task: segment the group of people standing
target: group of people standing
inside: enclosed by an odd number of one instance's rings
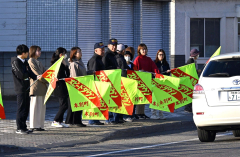
[[[166,59],[166,55],[163,49],[159,49],[157,53],[154,61],[149,57],[147,57],[148,49],[146,45],[142,43],[138,46],[137,53],[138,55],[133,62],[135,51],[133,47],[129,47],[126,45],[118,43],[117,39],[109,39],[107,47],[101,42],[95,44],[93,56],[90,59],[87,64],[87,69],[81,59],[84,54],[79,47],[73,47],[70,52],[70,57],[67,61],[67,49],[60,47],[52,54],[51,65],[52,65],[60,58],[64,55],[64,59],[61,64],[57,78],[58,80],[54,92],[54,96],[58,97],[59,103],[59,109],[51,125],[54,127],[76,127],[86,127],[86,125],[82,123],[82,111],[72,112],[67,88],[64,80],[61,80],[61,78],[75,77],[93,74],[97,71],[101,70],[122,69],[122,77],[127,77],[126,69],[143,71],[166,75],[170,75],[170,68]],[[17,103],[18,107],[17,112],[17,129],[16,133],[21,134],[27,134],[33,131],[44,131],[44,124],[46,108],[44,104],[44,97],[46,93],[48,85],[48,82],[43,78],[41,76],[46,70],[42,64],[38,59],[41,55],[41,48],[38,46],[31,46],[29,50],[26,45],[19,45],[17,48],[17,57],[12,57],[12,70],[15,86],[15,90],[17,94]],[[90,120],[88,125],[93,125],[116,124],[126,122],[131,122],[135,119],[149,119],[149,117],[145,115],[145,105],[134,105],[133,115],[123,115],[116,113],[109,112],[109,119],[103,123],[97,120]],[[151,110],[151,119],[165,119],[161,111]],[[27,129],[26,122],[28,115],[30,109],[30,130]],[[65,123],[63,123],[64,114],[68,109]],[[38,81],[28,90],[29,86],[38,78]],[[28,54],[30,58],[27,62]]]

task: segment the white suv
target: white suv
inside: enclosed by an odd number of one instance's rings
[[[211,58],[209,62],[205,67],[199,79],[198,83],[194,88],[192,104],[193,110],[193,118],[195,123],[197,127],[199,140],[203,142],[210,142],[214,141],[216,136],[216,132],[220,132],[230,130],[232,130],[235,137],[240,137],[240,52],[235,52],[221,55]]]

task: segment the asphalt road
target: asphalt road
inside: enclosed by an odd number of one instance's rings
[[[18,152],[18,154],[9,154],[6,156],[71,156],[133,156],[147,157],[157,156],[191,156],[196,157],[209,156],[218,157],[223,156],[234,157],[240,156],[240,151],[239,147],[240,143],[240,139],[233,136],[231,132],[218,133],[215,142],[207,143],[203,143],[199,141],[197,136],[197,132],[194,128],[194,130],[182,130],[167,132],[158,133],[145,135],[124,139],[112,140],[97,144],[85,145],[81,145],[73,147],[57,148],[35,152]]]

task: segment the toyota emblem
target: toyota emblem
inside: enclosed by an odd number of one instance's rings
[[[235,79],[235,81],[234,79],[232,83],[235,85],[239,85],[240,84],[240,80],[239,79]]]

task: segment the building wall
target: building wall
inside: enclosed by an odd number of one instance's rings
[[[59,47],[64,47],[69,51],[72,47],[77,46],[77,17],[77,0],[61,0],[57,1],[53,0],[27,0],[27,46],[37,45],[41,47],[43,51],[55,51]]]
[[[0,51],[15,51],[16,47],[19,43],[26,44],[26,0],[1,0],[0,3]]]
[[[171,25],[171,38],[172,36],[171,43],[171,60],[175,60],[171,67],[176,67],[182,64],[187,61],[189,57],[190,47],[190,18],[220,18],[220,45],[222,46],[221,53],[226,53],[236,51],[238,51],[238,45],[237,14],[237,4],[239,4],[239,0],[174,0],[170,6],[176,10],[171,12],[171,16],[175,19],[170,19],[176,23]],[[204,64],[209,58],[199,58],[198,61],[199,64]],[[175,58],[180,58],[185,59],[184,62],[182,60],[178,62]],[[184,55],[186,57],[179,57]]]
[[[11,69],[11,57],[16,56],[16,47],[21,44],[25,44],[29,47],[36,44],[42,48],[42,54],[40,60],[47,69],[50,65],[50,60],[53,53],[59,46],[66,48],[69,53],[71,47],[78,46],[83,50],[83,60],[85,65],[93,53],[93,49],[94,43],[102,41],[107,45],[108,38],[116,38],[123,43],[134,47],[137,51],[137,46],[142,42],[147,44],[149,51],[149,56],[154,59],[158,49],[164,49],[167,55],[170,53],[170,42],[171,38],[169,34],[170,30],[170,0],[123,0],[61,0],[57,1],[53,0],[0,0],[0,82],[2,86],[2,92],[4,96],[15,95],[13,79]],[[96,33],[100,33],[99,38],[96,38]],[[96,24],[100,15],[100,23]],[[90,29],[94,24],[96,28]],[[130,22],[125,22],[125,20],[130,20]]]
[[[26,44],[26,0],[1,0],[0,3],[0,79],[2,91],[3,95],[11,95],[15,94],[14,93],[13,87],[14,88],[13,80],[11,72],[11,57],[15,55],[16,55],[16,46],[20,44]]]

